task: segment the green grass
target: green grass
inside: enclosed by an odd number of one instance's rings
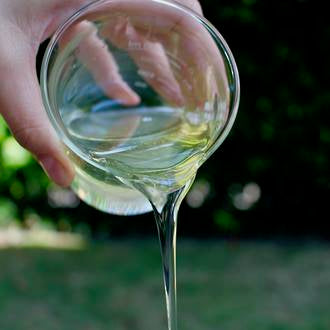
[[[164,293],[162,285],[160,260],[157,242],[125,240],[91,247],[80,251],[67,251],[32,249],[14,249],[0,250],[0,330],[109,330],[157,330],[166,329]],[[326,330],[330,329],[330,246],[318,242],[300,243],[249,242],[203,242],[185,241],[178,244],[178,256],[179,330]]]

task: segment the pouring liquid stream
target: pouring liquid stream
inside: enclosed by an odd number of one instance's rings
[[[186,185],[177,191],[168,195],[166,203],[160,213],[155,207],[154,210],[154,216],[156,221],[163,266],[163,275],[167,310],[168,328],[170,330],[178,330],[177,319],[177,303],[176,280],[176,245],[177,223],[178,210],[182,201],[190,187],[193,181],[193,177]]]

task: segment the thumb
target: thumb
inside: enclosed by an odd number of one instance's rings
[[[50,124],[42,103],[41,94],[35,68],[35,61],[33,56],[28,56],[29,52],[23,53],[19,57],[17,49],[13,57],[4,56],[0,52],[0,74],[2,82],[0,86],[0,112],[8,124],[13,134],[19,143],[35,155],[50,178],[58,184],[62,186],[68,186],[71,182],[74,176],[74,171],[69,161],[65,155],[60,145]]]

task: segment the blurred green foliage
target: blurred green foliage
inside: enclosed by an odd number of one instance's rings
[[[224,0],[220,2],[213,0],[202,0],[202,6],[206,17],[217,27],[228,43],[236,59],[241,79],[241,102],[238,117],[230,135],[221,147],[199,171],[196,184],[180,210],[179,230],[181,235],[216,235],[223,234],[247,236],[288,235],[314,235],[330,237],[330,223],[325,218],[330,190],[329,165],[330,130],[327,112],[330,106],[329,80],[330,64],[328,60],[330,29],[326,15],[327,11],[311,0],[270,1],[252,0]],[[52,188],[48,180],[32,157],[13,140],[2,119],[0,119],[0,224],[7,224],[13,221],[19,221],[27,225],[36,221],[52,223],[61,230],[75,229],[87,233],[93,233],[102,238],[131,234],[137,235],[155,233],[152,216],[117,217],[104,214],[81,203],[78,207],[59,207],[48,203],[47,191]],[[38,67],[42,56],[43,48],[39,52]]]
[[[36,163],[29,152],[22,148],[11,135],[2,117],[0,117],[0,225],[9,225],[13,222],[22,221],[26,220],[31,212],[38,209],[37,205],[43,200],[45,201],[46,189],[49,183],[47,178]]]

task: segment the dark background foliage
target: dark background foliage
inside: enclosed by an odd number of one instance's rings
[[[196,208],[184,202],[179,213],[179,235],[198,236],[269,237],[274,236],[313,236],[330,238],[330,228],[328,211],[329,195],[329,159],[330,131],[327,112],[330,104],[329,79],[329,52],[330,28],[326,18],[327,12],[311,0],[268,1],[254,0],[202,0],[205,15],[218,29],[228,43],[236,59],[241,79],[241,101],[237,120],[229,136],[220,148],[200,169],[196,182],[207,187],[202,206]],[[11,143],[8,131],[2,122],[0,126],[0,223],[7,221],[9,213],[14,221],[22,221],[27,226],[34,221],[40,221],[57,227],[62,230],[74,229],[92,233],[96,237],[154,234],[156,229],[151,214],[133,217],[121,217],[104,214],[82,203],[77,208],[53,208],[47,202],[46,190],[50,187],[48,181],[35,162],[25,154],[16,163],[6,164],[6,150]],[[260,198],[244,207],[235,202],[250,182],[259,189]],[[44,44],[40,51],[38,66],[44,49]]]

